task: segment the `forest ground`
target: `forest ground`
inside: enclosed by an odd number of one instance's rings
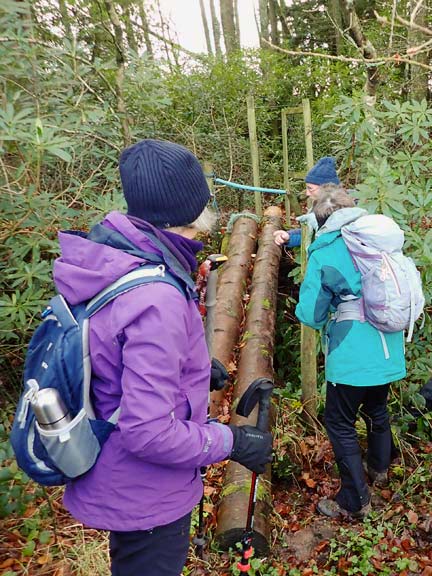
[[[274,476],[272,493],[274,509],[271,519],[272,539],[268,557],[253,560],[250,574],[265,576],[308,576],[314,574],[369,575],[432,576],[432,442],[402,443],[402,456],[392,463],[389,486],[384,489],[373,489],[373,515],[365,522],[331,521],[316,515],[316,505],[319,498],[335,494],[338,483],[331,446],[323,434],[319,432],[312,436],[299,435],[297,443],[279,447],[287,462],[294,463],[289,474],[283,478]],[[16,476],[9,481],[22,505],[22,513],[9,515],[0,526],[0,576],[50,576],[95,575],[106,576],[108,572],[107,534],[84,528],[65,511],[61,503],[62,487],[43,490],[31,482],[24,482],[12,459],[9,463]],[[205,514],[209,541],[203,560],[196,557],[192,548],[183,575],[238,575],[236,563],[240,557],[238,551],[221,552],[212,538],[216,521],[216,505],[220,495],[224,464],[209,468],[205,486]],[[283,399],[280,413],[293,414]],[[284,436],[276,431],[276,449]],[[197,521],[196,509],[193,518],[194,529]],[[284,426],[280,418],[277,426]]]

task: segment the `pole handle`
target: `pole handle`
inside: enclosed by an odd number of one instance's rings
[[[236,413],[247,418],[258,403],[258,414],[256,427],[261,431],[264,432],[268,431],[269,424],[270,398],[273,390],[273,383],[269,378],[261,377],[253,381],[243,394],[236,408]]]
[[[259,401],[257,422],[256,426],[259,430],[263,432],[267,432],[269,427],[270,400],[272,392],[272,387],[267,390],[262,390]]]

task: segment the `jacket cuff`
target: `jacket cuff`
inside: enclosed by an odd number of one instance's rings
[[[212,425],[217,426],[222,431],[223,439],[223,450],[226,454],[227,459],[230,455],[233,448],[234,438],[233,433],[229,426],[222,424],[218,422],[210,422]]]
[[[289,231],[289,238],[288,242],[285,243],[285,246],[290,247],[296,247],[301,245],[301,228],[297,228],[299,229],[293,229]]]

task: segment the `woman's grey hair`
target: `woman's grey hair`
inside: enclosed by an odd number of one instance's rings
[[[196,220],[189,224],[183,227],[172,227],[167,230],[175,231],[181,228],[191,228],[195,229],[199,232],[204,233],[209,233],[213,232],[217,222],[218,217],[216,212],[212,209],[206,206]]]
[[[312,205],[312,210],[317,220],[319,227],[323,226],[323,225],[331,214],[337,210],[344,208],[354,207],[355,203],[351,196],[346,191],[343,187],[335,184],[328,184],[320,187],[319,193]]]
[[[205,233],[209,233],[213,231],[215,227],[218,217],[216,212],[212,209],[207,206],[194,222],[190,223],[189,227],[196,229],[200,232]]]

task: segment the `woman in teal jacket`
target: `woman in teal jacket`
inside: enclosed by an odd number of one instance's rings
[[[361,275],[355,268],[341,234],[341,227],[366,214],[365,210],[355,207],[354,202],[343,189],[336,186],[327,186],[313,203],[313,211],[317,220],[318,228],[315,241],[309,247],[309,259],[306,274],[300,290],[299,302],[296,308],[296,315],[302,323],[315,329],[323,329],[323,337],[326,350],[325,375],[327,383],[326,407],[324,416],[326,429],[333,447],[341,479],[340,489],[334,500],[324,499],[319,502],[317,510],[328,516],[350,515],[354,517],[363,517],[370,511],[370,495],[362,463],[362,458],[355,427],[355,423],[359,410],[367,425],[368,437],[367,467],[371,480],[385,481],[390,462],[391,432],[387,408],[387,397],[390,383],[406,375],[404,352],[403,332],[383,334],[367,322],[358,320],[346,320],[338,321],[332,316],[341,302],[358,299],[361,295]]]

